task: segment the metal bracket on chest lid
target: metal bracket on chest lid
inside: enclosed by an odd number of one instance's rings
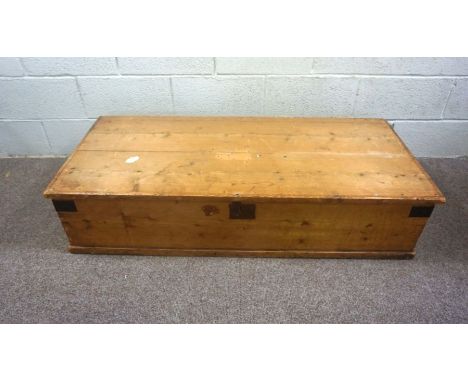
[[[432,206],[413,206],[410,211],[409,217],[430,217],[431,214],[434,208],[433,204]]]
[[[74,200],[67,200],[53,199],[52,201],[56,211],[59,212],[76,212],[77,210]]]
[[[247,204],[240,202],[231,202],[229,205],[229,218],[232,219],[255,219],[256,205],[254,204]]]

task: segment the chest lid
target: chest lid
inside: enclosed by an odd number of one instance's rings
[[[385,120],[372,119],[258,118],[254,117],[100,117],[48,186],[44,194],[50,198],[125,197],[139,197],[253,199],[329,201],[364,201],[380,200],[391,202],[420,201],[436,203],[444,202],[445,198],[421,166],[406,148]]]

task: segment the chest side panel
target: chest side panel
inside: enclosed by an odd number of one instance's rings
[[[80,199],[75,201],[76,211],[58,212],[71,244],[75,246],[94,247],[201,249],[278,250],[351,251],[412,251],[427,220],[427,216],[411,216],[412,204],[395,205],[345,204],[281,203],[263,202],[255,204],[254,212],[251,208],[238,210],[239,206],[228,202],[113,199]],[[250,203],[241,201],[241,206]]]

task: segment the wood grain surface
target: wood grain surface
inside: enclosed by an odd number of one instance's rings
[[[413,201],[443,202],[444,198],[438,188],[384,120],[347,119],[222,117],[100,117],[96,123],[47,188],[45,195],[53,198],[70,196],[74,198],[99,197],[111,197],[226,198],[247,198],[277,200],[338,201],[374,202]]]
[[[331,257],[407,258],[413,256],[415,246],[434,204],[445,202],[444,196],[387,123],[383,120],[345,119],[197,117],[101,117],[59,171],[44,193],[46,197],[52,198],[70,242],[71,252],[177,255]],[[241,203],[248,204],[249,215],[242,215]],[[234,216],[231,209],[233,201],[238,209]],[[427,208],[412,210],[413,206]]]
[[[341,251],[390,251],[411,252],[428,218],[409,218],[410,205],[315,204],[311,203],[256,203],[256,219],[229,219],[229,203],[212,201],[208,204],[196,201],[147,200],[125,199],[121,200],[89,199],[80,199],[76,201],[77,212],[64,212],[58,213],[72,245],[94,247],[115,247],[188,249],[290,250]]]

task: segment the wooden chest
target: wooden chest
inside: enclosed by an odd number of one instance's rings
[[[385,120],[372,119],[250,118],[219,117],[101,117],[62,167],[43,194],[52,200],[69,239],[71,253],[92,253],[178,255],[217,255],[329,257],[410,257],[435,204],[444,202],[445,198],[421,166],[406,148]]]

